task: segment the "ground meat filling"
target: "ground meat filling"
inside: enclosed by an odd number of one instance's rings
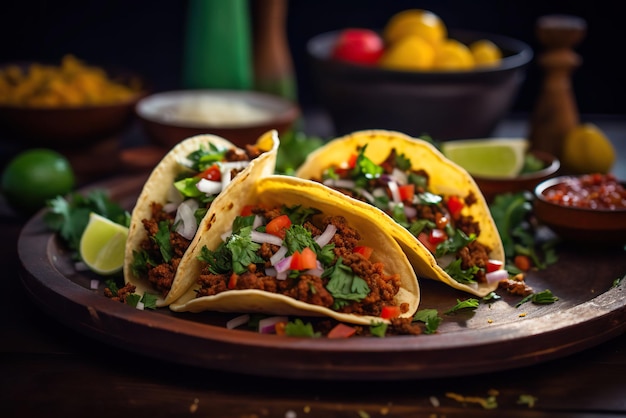
[[[384,272],[382,263],[373,263],[353,250],[360,240],[359,232],[348,225],[346,219],[340,216],[327,217],[320,226],[307,221],[303,226],[315,236],[320,235],[329,222],[336,226],[337,231],[331,242],[335,244],[334,252],[335,258],[332,264],[336,263],[339,257],[343,258],[343,263],[351,268],[353,272],[366,281],[371,291],[362,301],[351,303],[338,309],[337,311],[350,314],[379,316],[384,306],[396,305],[394,299],[402,285],[398,274],[389,275]],[[230,290],[256,289],[284,295],[306,303],[331,308],[335,301],[332,295],[326,288],[329,279],[310,274],[301,274],[297,277],[280,280],[275,277],[266,276],[263,269],[254,264],[250,265],[245,273],[239,275],[231,274],[212,274],[205,263],[197,281],[200,285],[196,297],[211,296]],[[266,261],[264,265],[269,266],[269,258],[281,247],[266,243],[256,252]],[[258,208],[253,209],[253,213],[264,217],[267,222],[281,214],[280,208]],[[401,312],[407,312],[410,307],[406,303],[401,306]]]
[[[153,202],[151,205],[151,217],[148,219],[143,219],[142,222],[147,234],[146,238],[140,243],[140,250],[145,250],[149,256],[148,259],[153,261],[158,260],[162,260],[160,249],[154,238],[159,230],[159,223],[165,221],[169,223],[171,233],[169,239],[173,254],[172,259],[168,262],[164,261],[155,265],[149,263],[145,265],[147,272],[147,279],[162,297],[166,297],[170,290],[172,285],[180,262],[191,241],[172,230],[173,225],[175,218],[175,212],[167,212],[163,210],[163,205]],[[247,145],[245,151],[234,148],[227,150],[224,156],[224,162],[250,161],[263,153],[256,145]],[[230,174],[233,179],[241,170],[233,169]],[[210,207],[212,200],[205,205],[207,209]]]

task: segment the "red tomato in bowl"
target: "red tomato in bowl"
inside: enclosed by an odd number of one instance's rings
[[[377,64],[384,51],[384,43],[380,35],[370,29],[353,28],[342,30],[333,49],[331,56],[334,59],[359,64],[372,66]]]

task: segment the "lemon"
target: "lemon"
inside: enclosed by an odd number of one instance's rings
[[[498,46],[491,41],[486,39],[481,39],[470,44],[469,47],[477,66],[491,66],[498,65],[500,62],[502,57],[502,53]]]
[[[611,169],[615,161],[615,150],[610,141],[599,127],[591,123],[585,123],[577,126],[570,131],[565,137],[562,150],[562,162],[565,169],[572,172],[581,174],[590,173],[608,173]]]
[[[525,157],[530,143],[524,138],[495,138],[493,139],[461,140],[442,142],[441,149],[444,155],[449,159],[464,168],[472,175],[489,178],[512,178],[517,176],[523,168]]]
[[[116,223],[96,213],[92,212],[90,214],[88,223],[81,237],[79,248],[81,258],[90,269],[99,274],[106,275],[110,275],[121,271],[124,263],[125,246],[128,233],[128,228],[122,225]]]
[[[388,44],[393,44],[408,36],[418,36],[434,46],[442,42],[447,36],[447,30],[445,25],[440,17],[431,11],[419,9],[407,9],[396,14],[391,17],[385,27],[383,33],[383,37]]]
[[[30,215],[44,206],[46,201],[59,195],[64,195],[71,191],[75,184],[75,176],[71,165],[67,158],[58,152],[48,148],[32,148],[21,152],[12,158],[4,169],[2,176],[2,192],[10,206],[24,214]]]
[[[427,42],[418,36],[408,36],[389,46],[381,58],[379,64],[383,68],[401,70],[428,70],[432,68],[434,60],[435,54],[433,47]]]
[[[457,71],[462,70],[469,70],[475,67],[474,58],[468,46],[454,39],[447,39],[437,50],[434,62],[434,66],[436,69],[443,70]]]

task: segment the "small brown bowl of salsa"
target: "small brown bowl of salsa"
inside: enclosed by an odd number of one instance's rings
[[[624,182],[619,180],[613,174],[601,174],[595,173],[575,176],[561,176],[552,178],[539,184],[535,189],[534,212],[539,221],[551,229],[564,240],[598,244],[621,245],[626,244],[626,187]]]

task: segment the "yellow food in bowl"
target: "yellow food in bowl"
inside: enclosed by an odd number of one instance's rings
[[[23,107],[72,107],[115,104],[128,100],[140,90],[141,86],[138,79],[129,85],[111,79],[101,67],[87,65],[72,55],[65,55],[59,66],[34,63],[25,68],[18,65],[10,65],[0,70],[0,105],[5,105]]]

